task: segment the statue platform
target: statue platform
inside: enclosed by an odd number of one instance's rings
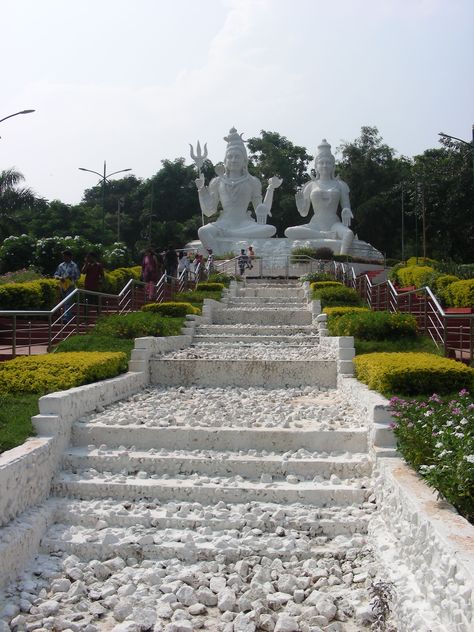
[[[218,239],[218,248],[214,250],[214,255],[222,256],[228,254],[231,256],[239,256],[241,249],[247,250],[249,246],[253,247],[256,256],[273,258],[284,257],[288,257],[296,248],[307,247],[313,249],[328,247],[336,254],[340,254],[341,240],[325,238],[309,240],[291,240],[287,238],[271,238],[267,239],[258,239],[234,241],[227,239]],[[348,254],[351,256],[365,259],[376,262],[384,261],[384,255],[368,243],[362,240],[354,239]],[[206,252],[199,240],[186,243],[185,248],[191,250],[197,250],[205,255]]]

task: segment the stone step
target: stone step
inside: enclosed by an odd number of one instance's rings
[[[235,334],[269,336],[295,336],[308,337],[317,336],[319,330],[311,325],[303,326],[286,325],[288,326],[276,326],[252,325],[198,325],[195,330],[196,335],[231,335]]]
[[[312,314],[309,310],[297,309],[270,308],[264,309],[250,309],[224,308],[222,309],[216,309],[213,313],[213,323],[222,325],[231,324],[242,324],[275,325],[312,325]]]
[[[119,425],[96,422],[76,422],[72,428],[72,442],[74,446],[105,445],[109,447],[132,446],[139,450],[159,449],[174,450],[178,448],[182,450],[263,450],[283,453],[304,449],[310,452],[340,452],[363,453],[367,452],[367,430],[359,428],[340,430],[319,430],[304,428],[261,428],[206,427],[182,426],[152,427],[136,424]]]
[[[318,483],[311,481],[301,481],[293,483],[281,480],[270,484],[232,478],[228,479],[219,477],[207,478],[144,478],[106,473],[104,475],[87,473],[72,474],[64,471],[57,475],[52,484],[53,493],[59,496],[74,497],[82,499],[113,498],[120,500],[133,500],[146,499],[162,501],[193,501],[207,504],[221,500],[228,503],[242,503],[254,501],[274,503],[302,503],[318,506],[324,506],[361,504],[367,500],[370,494],[363,479],[352,481],[341,479],[340,484]]]
[[[242,342],[250,344],[261,343],[281,343],[287,345],[306,345],[311,346],[320,344],[319,336],[315,335],[288,335],[284,336],[249,334],[245,335],[231,334],[198,334],[193,336],[193,343],[219,342],[223,344],[234,342]]]
[[[283,296],[279,297],[271,296],[241,296],[231,297],[229,300],[229,304],[244,305],[260,305],[264,306],[268,304],[273,304],[288,308],[288,305],[294,305],[303,308],[307,308],[307,302],[304,296]]]
[[[41,541],[41,552],[57,554],[61,552],[78,556],[82,561],[97,560],[102,561],[117,557],[155,560],[176,559],[191,562],[213,560],[219,555],[223,563],[235,562],[255,555],[285,561],[292,560],[316,560],[341,553],[345,546],[339,542],[332,544],[333,536],[315,534],[310,537],[298,531],[265,532],[260,529],[247,529],[241,532],[235,529],[213,531],[210,527],[194,527],[190,529],[172,528],[158,529],[135,525],[128,527],[107,527],[100,529],[75,525],[58,523],[50,528]],[[349,536],[354,534],[358,542],[364,542],[367,525],[357,522],[362,531],[358,532],[349,530],[347,534],[336,534]],[[348,539],[345,548],[349,550],[351,543]]]
[[[254,360],[250,362],[245,359],[238,360],[196,359],[189,358],[181,359],[171,359],[156,357],[150,359],[150,379],[152,384],[163,386],[172,386],[178,384],[185,386],[193,385],[203,387],[251,387],[282,388],[308,386],[335,388],[337,384],[337,366],[335,360],[286,360],[282,359],[274,360]]]
[[[156,529],[196,529],[208,526],[215,532],[233,529],[244,531],[255,528],[265,533],[272,533],[279,527],[311,536],[327,535],[331,537],[359,533],[366,533],[370,517],[375,508],[374,503],[366,503],[361,507],[357,505],[351,505],[344,507],[314,507],[295,504],[285,507],[270,503],[227,504],[222,502],[208,506],[194,502],[168,503],[161,505],[144,501],[118,503],[110,498],[90,501],[55,497],[48,502],[53,509],[54,520],[58,523],[73,525],[91,529],[142,527]]]
[[[259,479],[264,474],[280,478],[291,474],[308,480],[316,476],[328,478],[334,475],[340,478],[346,478],[360,476],[370,476],[372,468],[368,455],[351,453],[335,456],[327,456],[300,458],[291,457],[283,459],[281,455],[240,455],[234,452],[224,452],[208,451],[199,455],[179,450],[163,454],[151,453],[147,451],[139,451],[90,449],[86,447],[75,447],[66,451],[63,458],[63,468],[75,471],[93,468],[99,471],[116,472],[127,472],[129,476],[143,470],[150,474],[185,475],[197,474],[212,476],[233,476],[238,475],[250,479]]]

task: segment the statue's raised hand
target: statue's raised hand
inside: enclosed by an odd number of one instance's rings
[[[274,177],[269,178],[268,183],[269,186],[274,189],[278,188],[282,183],[284,181],[277,176],[272,176]]]
[[[198,190],[198,191],[202,189],[204,187],[205,183],[205,178],[203,174],[202,174],[197,178],[195,179],[195,183]]]

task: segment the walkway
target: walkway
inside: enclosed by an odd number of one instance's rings
[[[369,586],[384,575],[367,542],[367,526],[375,508],[371,487],[372,460],[367,451],[367,428],[351,403],[336,388],[336,361],[328,351],[322,351],[302,289],[294,285],[249,282],[237,297],[214,311],[213,322],[198,325],[192,346],[151,360],[154,387],[77,421],[48,505],[54,519],[41,544],[41,556],[0,599],[0,630],[61,630],[65,632],[211,631],[242,632],[261,630],[272,632],[354,632],[370,628]]]

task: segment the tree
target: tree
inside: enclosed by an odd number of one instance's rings
[[[13,169],[9,169],[0,172],[0,240],[14,233],[20,234],[21,230],[21,220],[19,216],[20,212],[25,209],[31,210],[39,200],[31,189],[19,186],[24,180],[24,176],[19,172]]]
[[[395,157],[395,150],[384,143],[376,127],[361,127],[361,136],[354,141],[343,143],[337,150],[342,153],[342,159],[338,161],[336,169],[340,176],[349,186],[352,206],[354,213],[353,230],[362,239],[370,243],[382,252],[390,256],[401,255],[401,183],[410,177],[411,164],[408,159]]]
[[[307,167],[312,158],[307,152],[305,148],[295,145],[285,137],[277,133],[261,130],[261,137],[250,138],[247,143],[249,151],[249,171],[261,180],[264,192],[270,176],[277,175],[283,179],[282,185],[275,191],[272,209],[272,216],[268,222],[277,227],[277,236],[283,236],[284,230],[290,225],[301,223],[301,218],[296,208],[294,197],[296,190],[308,180]]]

